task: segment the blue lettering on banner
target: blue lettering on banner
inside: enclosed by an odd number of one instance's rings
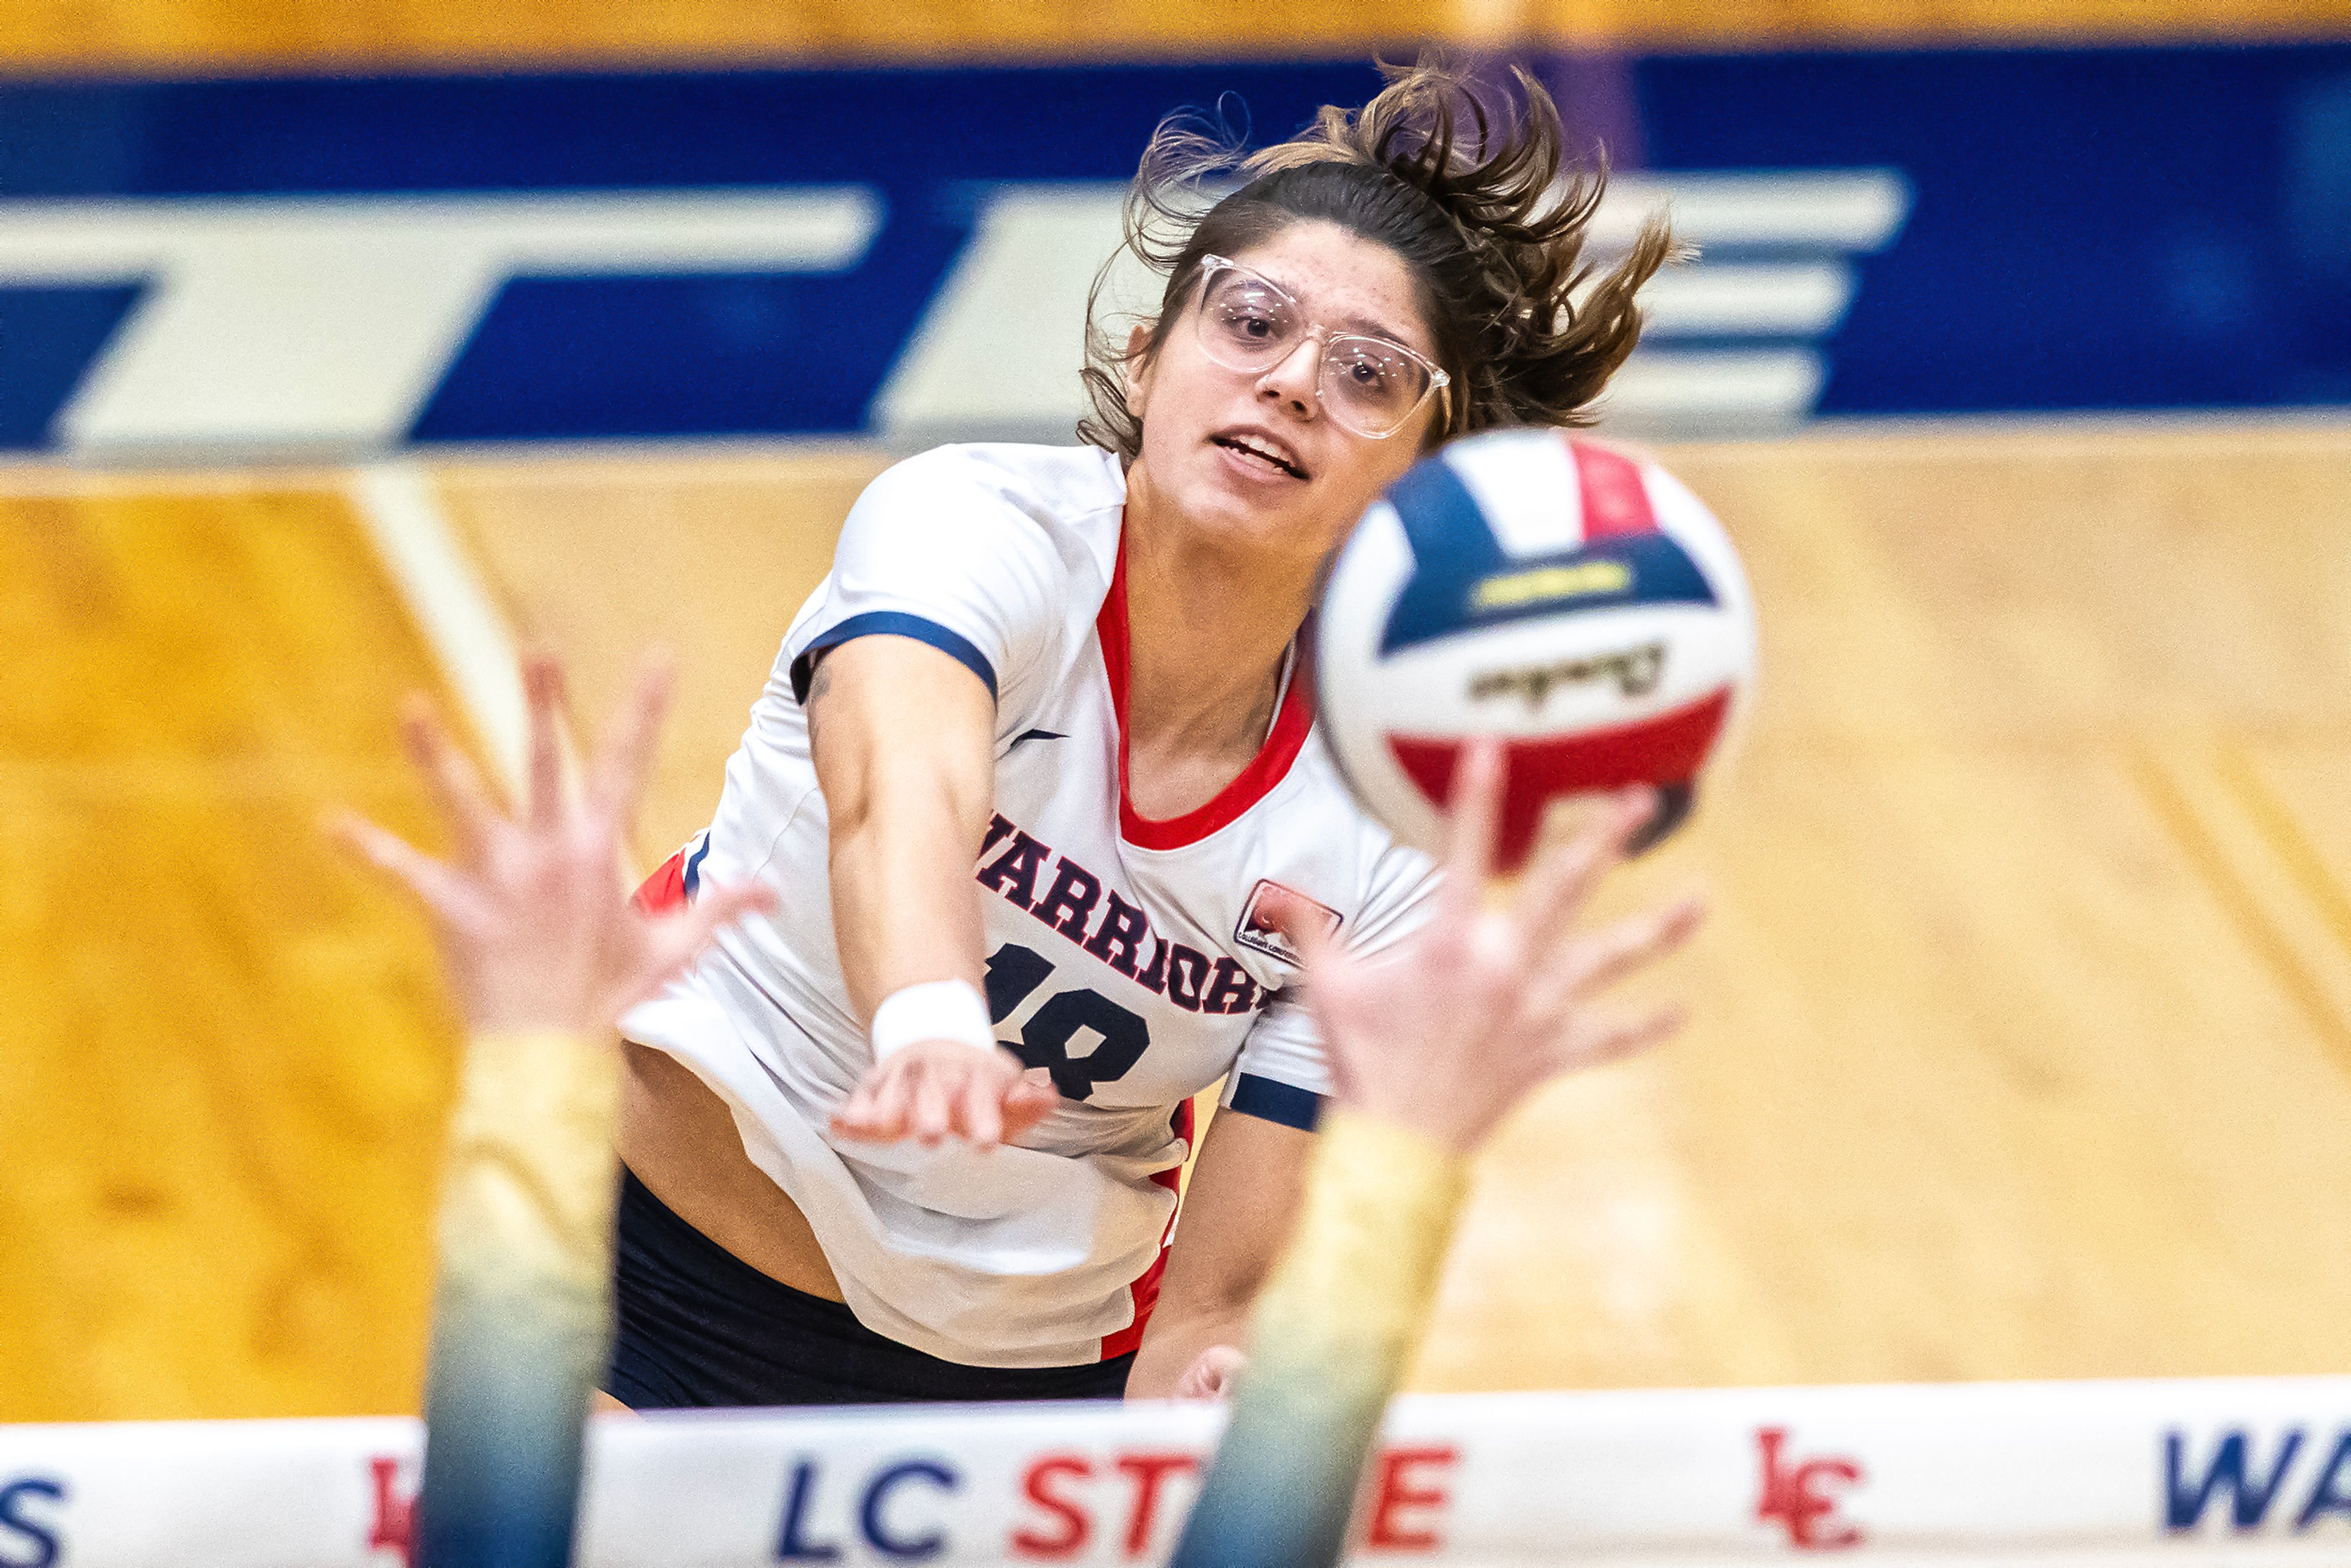
[[[19,1479],[0,1486],[0,1568],[51,1568],[60,1561],[62,1531],[54,1517],[45,1521],[30,1512],[35,1499],[46,1500],[48,1503],[62,1504],[67,1491],[62,1481],[38,1477]]]
[[[820,1473],[815,1461],[802,1459],[793,1466],[777,1549],[777,1561],[786,1563],[822,1563],[839,1560],[841,1552],[838,1543],[810,1540],[807,1533],[807,1515],[819,1485]]]
[[[379,450],[403,442],[868,431],[909,445],[948,437],[956,420],[1008,420],[1033,437],[1069,440],[1079,391],[1059,359],[1039,361],[1061,390],[1036,402],[1026,344],[1065,340],[1099,256],[1066,238],[1073,212],[1114,238],[1120,187],[1161,113],[1217,105],[1259,145],[1292,133],[1322,103],[1360,103],[1379,83],[1367,63],[1213,64],[119,82],[9,81],[0,92],[0,445],[133,455],[172,446]],[[1612,398],[1616,411],[1715,399],[1722,419],[2070,409],[2283,406],[2351,402],[2351,45],[1857,51],[1612,57],[1610,99],[1631,107],[1612,149],[1636,200],[1674,200],[1705,259],[1653,287],[1648,333]],[[301,310],[250,311],[254,299],[286,303],[284,279],[251,265],[253,234],[304,242]],[[402,307],[353,311],[423,242],[449,248],[400,277]],[[314,396],[285,397],[276,371],[333,365]],[[1538,52],[1530,65],[1566,86],[1599,66]],[[172,392],[204,366],[220,367],[205,408]],[[405,247],[349,242],[356,225],[402,225]],[[355,338],[375,372],[319,349]]]
[[[2218,1516],[2233,1533],[2256,1533],[2291,1517],[2290,1531],[2296,1535],[2311,1531],[2331,1516],[2351,1521],[2351,1427],[2341,1431],[2331,1440],[2301,1427],[2286,1428],[2266,1464],[2255,1438],[2241,1427],[2225,1430],[2200,1468],[2190,1456],[2189,1434],[2177,1428],[2165,1433],[2164,1522],[2168,1532],[2177,1534],[2197,1530],[2220,1503],[2225,1506]],[[2297,1461],[2307,1453],[2315,1466],[2306,1476],[2296,1472]]]
[[[946,1550],[948,1536],[939,1529],[911,1537],[897,1535],[886,1528],[884,1509],[892,1490],[904,1483],[920,1479],[944,1491],[954,1492],[960,1485],[956,1472],[940,1463],[918,1460],[893,1465],[874,1476],[866,1488],[860,1511],[860,1524],[866,1542],[876,1551],[895,1561],[918,1562],[936,1557]]]
[[[2297,1532],[2307,1531],[2325,1514],[2338,1514],[2351,1517],[2351,1498],[2342,1489],[2346,1465],[2351,1465],[2351,1430],[2346,1430],[2338,1438],[2314,1486],[2296,1519],[2295,1529]]]

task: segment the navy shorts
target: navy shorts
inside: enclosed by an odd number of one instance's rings
[[[680,1218],[623,1166],[617,1219],[615,1343],[602,1388],[632,1409],[906,1402],[1113,1399],[1123,1396],[1133,1353],[1096,1363],[1051,1368],[993,1368],[951,1363],[885,1337],[861,1324],[847,1306],[796,1290],[758,1270]]]

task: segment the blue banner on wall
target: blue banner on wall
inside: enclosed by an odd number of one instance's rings
[[[1215,107],[1261,142],[1291,133],[1323,102],[1358,103],[1378,86],[1369,67],[1295,64],[0,86],[0,444],[110,455],[197,451],[338,454],[413,442],[756,433],[1063,434],[1074,407],[1079,303],[1115,231],[1118,187],[1161,113]],[[1707,251],[1652,297],[1652,333],[1613,405],[1625,423],[1674,430],[1765,428],[1812,415],[2351,403],[2351,47],[1786,55],[1536,62],[1625,166],[1615,230],[1663,202]]]

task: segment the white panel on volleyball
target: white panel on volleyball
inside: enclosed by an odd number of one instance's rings
[[[2293,1568],[2351,1562],[2351,1377],[1423,1396],[1398,1399],[1365,1479],[1354,1561],[1593,1568],[1719,1568],[1830,1554],[1876,1563],[2063,1568],[2184,1564]],[[599,1421],[592,1431],[583,1568],[705,1568],[761,1563],[1137,1563],[1165,1560],[1223,1420],[1210,1406],[1102,1406],[688,1414]],[[406,1418],[0,1427],[0,1563],[124,1568],[398,1568],[417,1476],[421,1432]]]
[[[1549,430],[1492,434],[1485,438],[1486,460],[1448,464],[1470,493],[1507,555],[1520,558],[1551,554],[1574,548],[1583,541],[1582,497],[1576,470],[1568,445]]]

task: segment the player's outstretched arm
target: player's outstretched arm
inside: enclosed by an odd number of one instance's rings
[[[335,822],[333,831],[414,895],[430,915],[450,980],[471,1032],[450,1136],[438,1226],[440,1262],[425,1401],[427,1460],[411,1547],[419,1568],[568,1562],[576,1512],[582,1421],[607,1350],[620,1013],[660,987],[726,924],[773,901],[764,887],[708,885],[691,907],[653,917],[632,904],[621,857],[670,686],[665,668],[650,665],[576,797],[564,789],[556,727],[561,681],[556,664],[540,656],[525,668],[531,728],[527,796],[518,812],[503,812],[421,698],[405,717],[407,745],[438,800],[454,846],[450,861],[432,859],[386,830],[353,814]]]
[[[878,1060],[832,1118],[835,1134],[854,1140],[936,1142],[952,1134],[987,1146],[1025,1131],[1052,1108],[1054,1091],[1024,1076],[1020,1061],[997,1044],[984,998],[981,905],[972,874],[993,806],[995,706],[986,685],[958,661],[919,641],[883,633],[858,638],[828,652],[814,673],[806,701],[813,759],[828,812],[831,895],[841,962],[851,1001],[872,1028]]]
[[[1646,791],[1626,792],[1572,842],[1536,863],[1506,904],[1487,903],[1502,783],[1499,748],[1484,745],[1464,756],[1439,904],[1425,927],[1399,946],[1370,957],[1348,952],[1310,919],[1283,921],[1304,959],[1306,993],[1332,1051],[1337,1102],[1325,1113],[1297,1232],[1253,1316],[1249,1363],[1240,1380],[1234,1416],[1174,1560],[1176,1568],[1315,1568],[1338,1562],[1361,1469],[1386,1401],[1422,1329],[1466,1180],[1467,1159],[1528,1092],[1557,1074],[1619,1059],[1668,1037],[1680,1024],[1679,1012],[1609,1002],[1607,990],[1683,944],[1701,916],[1697,900],[1684,900],[1584,933],[1574,919],[1655,806]]]

